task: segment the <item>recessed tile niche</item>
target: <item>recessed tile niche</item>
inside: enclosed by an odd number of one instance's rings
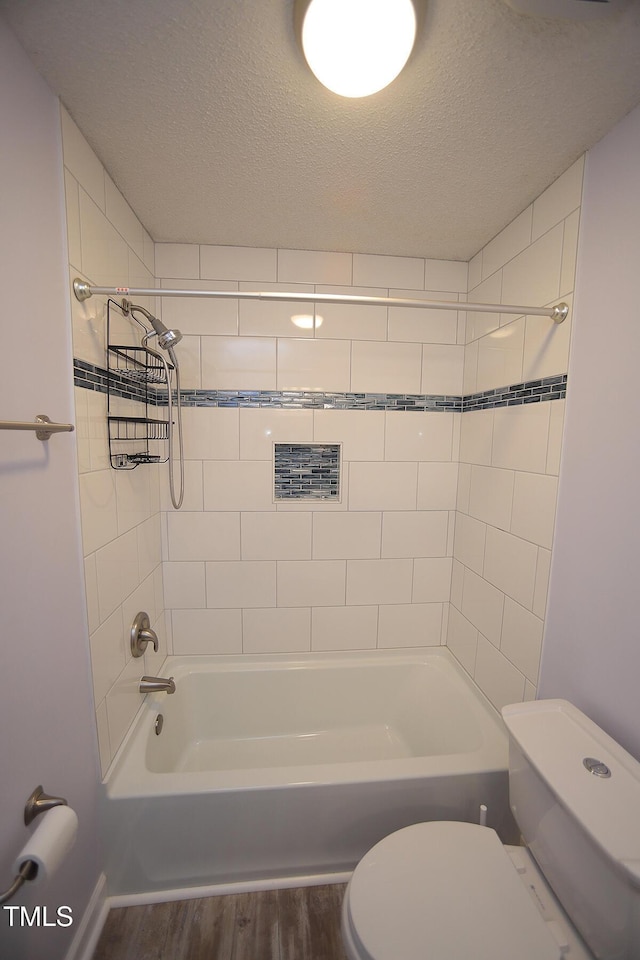
[[[274,501],[319,500],[340,502],[341,443],[274,443]]]

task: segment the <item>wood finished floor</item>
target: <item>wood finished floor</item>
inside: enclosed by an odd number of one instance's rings
[[[92,960],[346,960],[340,933],[340,913],[345,884],[328,885],[256,892],[113,909],[109,913]]]

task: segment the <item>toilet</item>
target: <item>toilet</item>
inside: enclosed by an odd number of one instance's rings
[[[342,937],[348,960],[640,960],[640,764],[576,707],[564,700],[543,700],[507,706],[501,711],[509,734],[509,802],[526,846],[504,846],[492,828],[472,823],[441,821],[420,823],[401,829],[378,842],[359,862],[346,889],[342,912]]]

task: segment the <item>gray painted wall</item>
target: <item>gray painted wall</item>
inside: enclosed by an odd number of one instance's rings
[[[70,434],[54,435],[46,445],[27,433],[1,432],[0,437],[0,647],[2,654],[0,677],[0,889],[6,889],[13,878],[12,863],[34,827],[26,828],[22,820],[24,802],[39,783],[48,793],[64,795],[80,817],[78,842],[51,882],[22,888],[12,903],[47,906],[50,921],[61,904],[71,906],[75,924],[69,927],[9,927],[10,912],[0,909],[0,955],[15,960],[58,960],[67,952],[99,876],[96,797],[99,780],[79,532],[78,484],[74,438]],[[65,423],[74,420],[59,104],[0,19],[0,180],[2,184],[0,246],[0,315],[2,349],[0,419],[31,420],[40,412]]]
[[[564,440],[548,612],[538,696],[567,698],[575,703],[640,760],[640,386],[640,320],[638,281],[640,266],[640,109],[634,110],[587,154],[578,258],[578,267]]]

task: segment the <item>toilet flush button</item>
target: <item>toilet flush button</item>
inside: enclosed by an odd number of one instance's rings
[[[605,763],[594,758],[588,757],[583,760],[583,764],[588,771],[594,775],[603,778],[607,778],[611,777],[611,771]]]

